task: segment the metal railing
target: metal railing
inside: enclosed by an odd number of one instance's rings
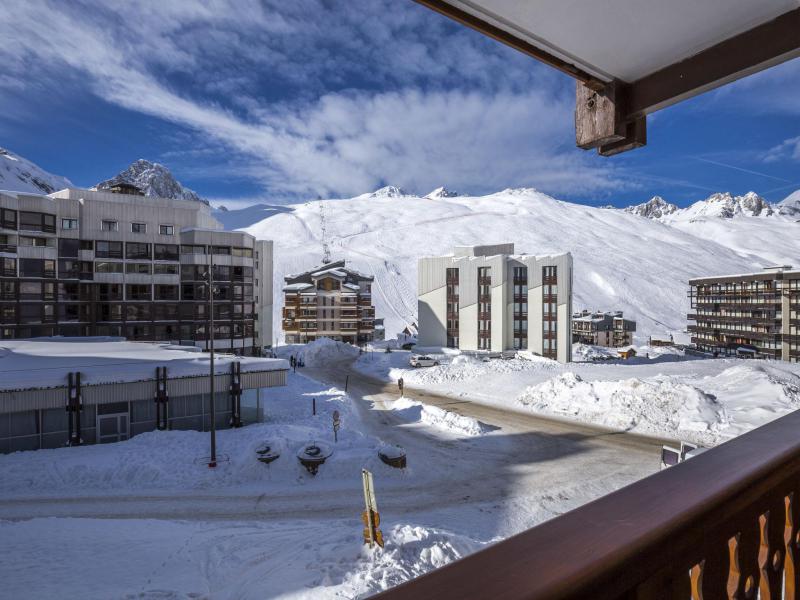
[[[465,558],[376,596],[383,600],[425,600],[437,598],[527,600],[573,600],[590,598],[598,600],[657,599],[693,600],[726,598],[797,599],[800,588],[800,441],[800,412],[794,412],[689,460],[644,479]]]

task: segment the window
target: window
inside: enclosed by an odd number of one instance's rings
[[[13,229],[17,229],[17,211],[10,209],[1,208],[0,211],[0,228]]]
[[[177,275],[179,265],[175,264],[161,264],[157,263],[153,265],[153,270],[154,274],[159,275]]]
[[[128,284],[126,287],[126,299],[131,300],[151,300],[151,285]]]
[[[166,235],[170,236],[174,235],[174,226],[172,225],[168,225],[163,224],[159,225],[159,234],[162,235]]]
[[[58,277],[64,279],[78,279],[80,276],[81,268],[80,262],[76,260],[66,259],[60,259],[58,262]]]
[[[61,222],[61,226],[62,230],[73,230],[78,229],[78,219],[68,218],[62,218]]]
[[[19,260],[19,265],[20,277],[32,277],[55,278],[55,260],[30,259],[24,258]]]
[[[93,240],[80,240],[79,249],[82,250],[86,250],[90,251],[94,250],[94,244]]]
[[[146,223],[131,222],[131,232],[139,234],[145,234],[147,230]]]
[[[181,245],[181,254],[206,254],[206,247],[202,245]]]
[[[122,273],[123,271],[124,263],[118,262],[111,262],[99,261],[95,263],[95,273]]]
[[[97,241],[96,244],[95,255],[99,258],[122,258],[122,242]]]
[[[104,231],[114,232],[118,231],[118,222],[113,220],[101,220],[101,230]]]
[[[56,238],[45,238],[25,236],[19,236],[19,245],[29,247],[55,247],[56,242]]]
[[[0,276],[11,277],[16,277],[16,259],[10,258],[0,258]]]
[[[79,240],[75,239],[60,238],[58,241],[58,253],[59,257],[77,258],[80,245]]]
[[[53,233],[56,231],[55,224],[55,215],[35,212],[19,211],[19,229],[23,230],[38,231]]]
[[[151,270],[151,266],[150,263],[126,263],[126,272],[136,274],[150,274]]]
[[[212,254],[219,255],[230,255],[231,253],[231,248],[227,246],[213,246],[212,249]]]
[[[150,244],[142,243],[128,242],[126,245],[126,259],[151,259],[151,251]]]
[[[232,255],[237,256],[249,258],[253,258],[253,252],[251,248],[247,248],[234,247],[232,250]]]
[[[154,244],[154,260],[160,260],[179,261],[179,249],[178,245],[170,244]]]

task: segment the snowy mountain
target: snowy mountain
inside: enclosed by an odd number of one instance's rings
[[[49,173],[28,160],[3,148],[0,148],[0,189],[9,191],[26,192],[40,194],[46,194],[69,187],[74,187],[72,183],[66,178]]]
[[[456,244],[475,244],[514,241],[518,253],[545,254],[569,251],[574,255],[575,309],[621,310],[638,321],[637,339],[644,340],[652,333],[682,333],[686,327],[688,278],[705,275],[757,271],[767,264],[795,264],[800,254],[800,226],[791,219],[742,216],[734,219],[715,219],[667,224],[633,214],[560,201],[532,189],[512,189],[481,197],[470,196],[425,198],[406,196],[402,203],[390,194],[366,194],[354,198],[309,202],[285,206],[283,213],[266,206],[215,214],[227,226],[239,226],[257,237],[275,240],[275,307],[282,307],[281,288],[285,274],[301,271],[321,262],[324,244],[328,246],[334,259],[345,258],[352,267],[375,276],[373,292],[378,317],[384,317],[388,337],[417,321],[417,263],[419,256],[448,254]],[[280,331],[280,310],[273,314],[276,336]],[[264,217],[243,228],[243,220]]]
[[[654,196],[652,199],[644,203],[628,207],[624,209],[625,212],[647,218],[652,219],[659,219],[667,215],[672,214],[679,210],[678,206],[668,202],[659,196]]]
[[[139,159],[133,163],[125,170],[108,180],[98,183],[95,187],[100,190],[108,188],[117,183],[123,182],[135,185],[147,196],[189,200],[207,202],[199,197],[196,192],[181,185],[166,167],[158,163],[154,163],[143,159]]]
[[[778,210],[779,214],[788,217],[800,218],[800,190],[798,190],[788,196],[782,201],[775,206]]]
[[[628,207],[622,210],[628,213],[669,223],[710,218],[731,219],[738,217],[771,217],[779,214],[768,201],[751,191],[742,196],[734,196],[729,192],[713,194],[707,198],[682,209],[658,196],[654,197],[645,203]],[[800,194],[797,202],[800,202]]]
[[[445,198],[456,197],[461,195],[457,192],[449,190],[445,187],[439,187],[434,190],[425,196],[423,197],[431,199],[440,198]]]
[[[359,198],[398,198],[411,195],[406,192],[406,191],[399,187],[390,185],[381,188],[373,192],[356,197]]]

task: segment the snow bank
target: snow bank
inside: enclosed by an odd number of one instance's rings
[[[393,369],[389,374],[396,379],[401,375],[407,384],[422,387],[450,382],[465,381],[480,378],[486,375],[509,374],[526,371],[551,370],[559,368],[559,364],[555,361],[530,354],[512,359],[492,359],[486,360],[472,356],[461,354],[452,358],[449,363],[434,367],[414,369],[404,369],[399,373]]]
[[[333,362],[354,358],[359,355],[359,349],[349,344],[338,342],[328,338],[321,338],[305,345],[301,351],[302,356],[306,366],[311,367],[322,367],[329,366]]]
[[[433,427],[459,435],[474,436],[482,435],[489,431],[489,427],[475,419],[416,401],[405,398],[401,398],[392,404],[392,410],[400,413],[404,419],[423,423]]]
[[[658,377],[648,380],[635,378],[616,381],[585,381],[575,373],[567,372],[538,385],[530,386],[516,398],[519,403],[535,411],[570,417],[614,428],[653,434],[669,433],[679,438],[704,443],[713,443],[729,424],[728,413],[715,396],[694,386],[681,383],[670,377]]]
[[[385,547],[381,550],[372,550],[365,548],[355,570],[345,576],[345,587],[362,592],[359,597],[373,594],[390,588],[461,558],[482,548],[486,544],[464,536],[442,530],[411,525],[397,525],[385,534]]]

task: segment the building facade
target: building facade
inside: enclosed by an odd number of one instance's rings
[[[564,362],[571,361],[572,258],[570,253],[553,256],[516,255],[513,243],[485,246],[457,246],[451,256],[420,258],[418,268],[418,344],[423,347],[449,347],[472,351],[499,352],[509,350],[527,350]]]
[[[375,328],[375,309],[372,303],[371,289],[374,278],[347,268],[344,260],[326,264],[300,274],[285,277],[282,323],[286,343],[306,343],[322,337],[353,344],[361,344],[373,341]]]
[[[758,273],[693,279],[689,281],[692,313],[687,318],[695,323],[689,325],[688,330],[691,334],[691,340],[699,350],[720,355],[734,355],[776,359],[794,362],[800,361],[800,271],[785,267],[775,267]]]
[[[3,343],[5,353],[0,362],[0,453],[77,445],[124,441],[138,434],[156,429],[182,430],[189,429],[204,431],[211,428],[210,376],[208,361],[197,361],[197,348],[90,338],[42,338],[27,340],[10,340]],[[268,388],[286,385],[288,364],[286,360],[221,355],[215,363],[215,398],[213,416],[216,429],[235,427],[259,421],[268,396]],[[35,370],[26,371],[25,367],[35,363]]]
[[[633,341],[633,334],[636,330],[636,322],[623,317],[623,311],[605,312],[584,310],[572,315],[572,342],[608,347],[621,347],[631,345]]]
[[[246,233],[224,231],[203,202],[145,197],[135,194],[70,188],[47,195],[0,192],[0,339],[48,336],[119,336],[138,341],[163,341],[203,347],[207,345],[209,290],[204,277],[211,262],[214,266],[215,345],[221,350],[250,355],[272,345],[272,242],[258,240]]]

